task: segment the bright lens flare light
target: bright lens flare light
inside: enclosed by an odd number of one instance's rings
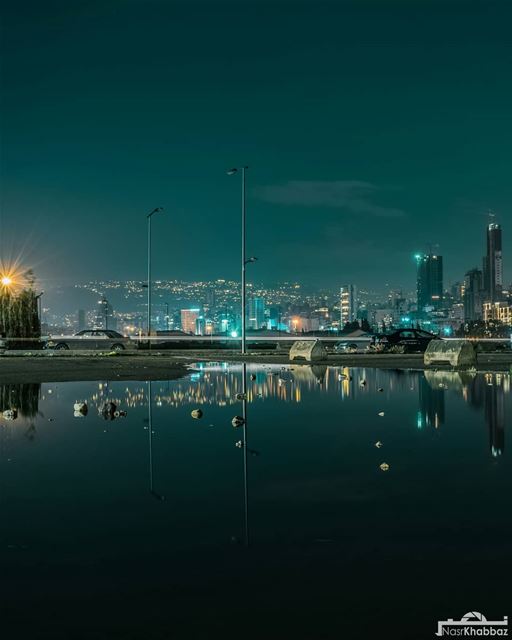
[[[1,281],[0,281],[3,287],[10,287],[13,283],[13,282],[12,278],[6,275],[1,277]]]

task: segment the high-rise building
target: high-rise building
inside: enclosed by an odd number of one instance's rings
[[[117,327],[117,323],[114,317],[114,311],[112,306],[104,295],[99,301],[94,320],[94,329],[106,329],[115,330]]]
[[[483,318],[485,322],[496,320],[506,325],[512,325],[512,305],[505,302],[485,302],[483,305]]]
[[[79,308],[77,316],[78,322],[78,331],[83,331],[86,327],[86,319],[85,310]]]
[[[418,310],[422,311],[427,307],[438,309],[442,306],[443,296],[443,261],[442,256],[431,254],[416,254],[417,270],[417,300]]]
[[[465,274],[464,285],[464,294],[463,298],[464,308],[464,321],[472,321],[481,320],[483,316],[483,274],[481,270],[474,268],[469,271]]]
[[[357,287],[352,284],[341,286],[340,291],[340,313],[341,329],[349,322],[354,322],[357,318],[358,307],[357,292]]]
[[[265,310],[265,300],[260,297],[252,297],[249,299],[248,312],[248,328],[256,330],[260,329],[266,325]]]
[[[483,260],[484,287],[485,299],[486,302],[496,302],[501,300],[503,287],[502,258],[502,234],[501,225],[494,223],[490,223],[487,228],[487,253]]]
[[[193,309],[181,309],[181,327],[183,332],[195,335],[197,330],[197,321],[200,315],[200,311],[197,307]]]

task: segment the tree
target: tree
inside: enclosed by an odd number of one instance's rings
[[[39,338],[41,334],[40,322],[38,314],[37,301],[34,285],[35,282],[33,274],[30,270],[24,276],[26,286],[18,291],[13,291],[7,287],[0,288],[0,334],[8,338],[20,339],[22,341],[29,339]]]
[[[371,332],[372,330],[370,325],[367,319],[365,317],[361,322],[361,329],[366,332]]]

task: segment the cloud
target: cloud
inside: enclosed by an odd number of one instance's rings
[[[343,209],[351,213],[355,213],[378,217],[401,217],[405,215],[404,211],[398,208],[382,206],[372,202],[372,196],[383,190],[372,183],[361,181],[289,181],[284,184],[255,187],[254,192],[255,196],[264,201],[275,204],[292,205],[308,207],[323,207]]]

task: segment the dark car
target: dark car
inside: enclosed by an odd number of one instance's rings
[[[122,351],[126,349],[135,348],[134,343],[128,338],[117,332],[112,330],[87,329],[81,331],[76,334],[68,336],[51,336],[46,344],[46,348],[58,350],[67,350],[71,349],[82,350],[93,349],[113,351]]]
[[[399,353],[424,352],[431,340],[439,339],[437,335],[428,332],[420,329],[401,329],[389,334],[381,334],[375,337],[374,349],[382,351],[391,351]]]

